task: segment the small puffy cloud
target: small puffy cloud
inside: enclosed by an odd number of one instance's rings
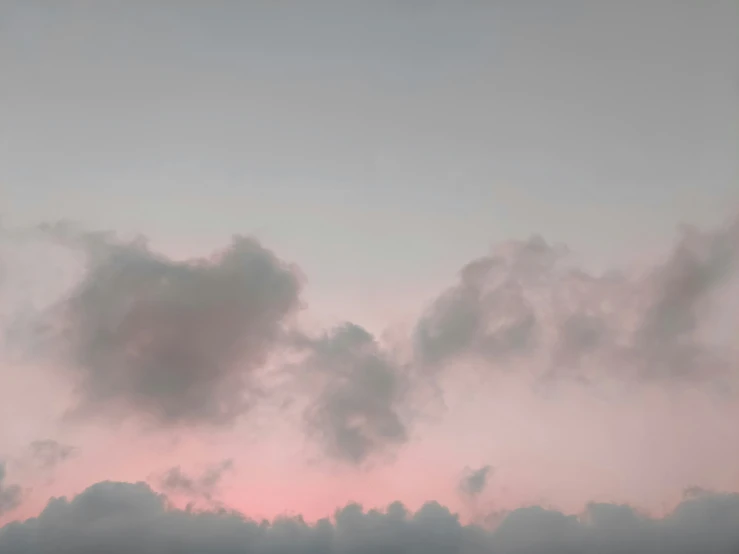
[[[477,496],[483,492],[487,486],[488,480],[492,472],[492,468],[490,465],[486,465],[476,470],[467,470],[460,481],[459,488],[462,493],[471,497]]]
[[[63,462],[74,456],[77,450],[75,447],[61,443],[51,439],[33,441],[29,446],[29,455],[34,464],[45,470],[51,470]]]
[[[385,352],[371,334],[359,326],[347,323],[308,344],[310,354],[304,366],[310,383],[317,391],[304,416],[312,434],[317,435],[329,454],[341,460],[354,464],[361,464],[375,454],[405,442],[408,437],[407,425],[400,411],[408,389],[407,376],[402,367]]]
[[[12,511],[20,505],[22,497],[22,491],[20,486],[6,484],[6,466],[5,462],[0,462],[0,515]]]
[[[249,408],[256,384],[252,376],[265,362],[278,341],[287,319],[299,308],[301,283],[297,270],[281,260],[254,239],[236,236],[228,247],[206,258],[177,261],[152,251],[144,240],[122,241],[109,234],[80,233],[63,226],[48,228],[47,233],[83,250],[88,263],[84,278],[54,312],[57,331],[54,338],[67,364],[77,370],[81,412],[87,413],[132,412],[145,415],[161,424],[228,424]]]
[[[739,545],[739,494],[708,494],[684,500],[673,512],[659,520],[638,513],[628,506],[608,504],[591,504],[578,517],[536,506],[510,511],[495,529],[490,530],[461,523],[456,515],[437,503],[429,503],[413,514],[398,502],[383,510],[364,511],[360,506],[350,505],[336,512],[332,520],[326,519],[310,524],[300,517],[282,518],[269,522],[256,522],[230,511],[202,512],[172,509],[164,496],[155,494],[147,485],[105,482],[92,486],[71,500],[60,498],[51,500],[39,517],[0,528],[0,551],[4,554],[49,554],[68,551],[78,554],[176,551],[182,554],[294,553],[298,554],[383,552],[389,554],[420,552],[447,554],[451,552],[553,554],[592,552],[655,554],[692,554],[699,551],[717,554],[735,554]]]

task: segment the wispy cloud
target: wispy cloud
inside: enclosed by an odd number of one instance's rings
[[[72,457],[77,453],[77,449],[73,446],[61,443],[53,439],[35,440],[28,447],[30,459],[42,469],[51,470],[60,464]]]
[[[709,232],[686,227],[671,253],[641,275],[629,276],[617,270],[595,275],[568,264],[567,249],[535,237],[526,241],[514,241],[497,246],[490,255],[474,260],[461,270],[458,283],[438,297],[418,323],[415,336],[418,363],[430,368],[444,367],[462,359],[478,359],[490,370],[506,368],[520,358],[536,359],[540,377],[575,376],[585,379],[597,379],[599,374],[608,378],[673,381],[709,381],[724,378],[738,360],[726,358],[732,353],[704,340],[702,333],[714,310],[721,307],[722,285],[735,278],[739,253],[739,221],[735,221]]]
[[[194,498],[201,498],[211,501],[225,472],[233,469],[233,460],[225,460],[205,469],[202,474],[194,476],[183,472],[180,466],[176,466],[169,469],[160,477],[159,482],[163,490],[168,493],[182,494]]]
[[[22,491],[20,485],[10,484],[6,484],[6,463],[0,461],[0,515],[12,511],[20,505],[22,497]]]

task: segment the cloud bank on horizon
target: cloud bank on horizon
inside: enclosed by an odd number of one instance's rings
[[[252,552],[318,553],[337,552],[346,553],[385,552],[389,554],[412,552],[451,553],[524,553],[537,554],[587,552],[656,554],[666,552],[673,554],[708,552],[715,554],[733,554],[739,544],[739,495],[702,492],[688,496],[670,513],[661,519],[649,518],[624,505],[592,503],[577,517],[539,506],[521,508],[505,515],[494,531],[461,523],[456,515],[437,503],[428,503],[413,514],[397,501],[384,511],[374,510],[365,512],[359,505],[350,505],[336,511],[332,520],[323,519],[311,525],[299,517],[284,517],[271,522],[250,520],[237,513],[227,511],[205,512],[172,509],[164,496],[157,494],[145,483],[102,482],[93,485],[72,499],[54,498],[38,517],[0,529],[0,551],[6,554],[49,554],[58,552],[127,554],[131,552],[156,552],[173,548],[184,554],[196,553],[233,554]]]

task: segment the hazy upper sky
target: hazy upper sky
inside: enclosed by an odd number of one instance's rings
[[[732,263],[739,255],[739,4],[736,0],[308,1],[72,1],[0,0],[0,311],[6,331],[0,350],[0,465],[0,521],[37,514],[51,494],[75,495],[101,480],[145,481],[174,498],[223,503],[255,517],[300,512],[312,521],[353,500],[380,507],[399,499],[415,510],[426,500],[439,500],[471,521],[534,502],[575,513],[590,500],[630,503],[651,510],[669,510],[688,486],[739,492],[736,383],[738,374],[739,288]],[[37,225],[69,220],[79,229],[37,229]],[[181,260],[221,253],[196,267]],[[136,234],[149,238],[149,248],[130,241]],[[678,235],[682,222],[702,230]]]
[[[356,303],[356,297],[414,293],[420,280],[437,282],[493,242],[538,232],[598,261],[631,259],[635,240],[644,250],[671,240],[676,221],[711,222],[736,199],[739,104],[737,5],[736,1],[382,2],[177,2],[44,2],[4,0],[1,5],[0,172],[4,219],[21,225],[65,216],[98,227],[144,233],[177,251],[208,250],[235,232],[253,233],[303,267],[316,294]]]

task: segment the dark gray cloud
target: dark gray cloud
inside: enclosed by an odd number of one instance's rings
[[[48,228],[50,234],[82,248],[87,257],[88,269],[83,280],[55,313],[63,325],[56,337],[71,365],[79,370],[80,408],[84,413],[129,410],[145,414],[163,424],[230,423],[250,406],[250,394],[258,387],[252,375],[265,361],[278,340],[286,319],[299,307],[300,279],[295,268],[283,262],[253,239],[237,236],[226,249],[207,258],[176,261],[153,252],[143,240],[124,242],[108,234],[78,233],[65,226]]]
[[[306,419],[312,433],[317,434],[329,454],[341,460],[360,465],[374,454],[405,442],[408,436],[406,424],[400,410],[408,389],[407,374],[364,328],[348,323],[335,329],[321,338],[308,343],[311,353],[305,365],[309,380],[318,392],[306,413]]]
[[[5,462],[0,461],[0,515],[12,511],[20,505],[22,498],[22,491],[19,485],[9,485],[5,483],[6,475],[6,466]]]
[[[125,554],[132,552],[177,552],[181,554],[298,553],[356,553],[381,552],[387,554],[418,553],[561,554],[599,552],[611,554],[693,554],[698,551],[716,554],[736,554],[739,544],[739,494],[706,494],[686,499],[671,513],[661,519],[649,518],[624,505],[591,504],[577,517],[535,506],[508,512],[494,531],[461,524],[456,515],[437,503],[429,503],[413,514],[397,502],[384,511],[363,511],[360,506],[350,505],[336,512],[332,520],[325,519],[311,525],[299,517],[277,519],[272,522],[256,522],[230,511],[206,512],[171,510],[165,497],[156,494],[145,484],[103,482],[94,485],[73,499],[52,499],[38,518],[0,528],[0,551],[4,554],[55,554],[59,552]]]
[[[493,468],[489,465],[486,465],[476,470],[467,470],[460,481],[459,486],[460,491],[469,496],[474,497],[482,493],[486,487]]]
[[[163,490],[168,493],[177,493],[196,498],[202,498],[206,500],[212,500],[213,496],[217,491],[218,486],[225,472],[233,469],[233,461],[229,459],[207,468],[201,475],[193,476],[187,474],[183,472],[180,466],[172,467],[163,474],[160,480],[160,484]]]
[[[49,471],[76,454],[77,449],[73,446],[67,445],[51,439],[33,441],[29,446],[29,455],[35,464],[41,468]]]

